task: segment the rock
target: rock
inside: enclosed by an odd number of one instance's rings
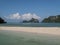
[[[39,20],[34,18],[30,19],[32,20],[26,21],[28,20],[23,20],[23,23],[39,23]]]
[[[56,15],[58,16],[49,16],[49,17],[42,20],[43,23],[60,23],[60,15]]]
[[[0,17],[0,24],[3,23],[8,23],[4,21],[5,20]]]

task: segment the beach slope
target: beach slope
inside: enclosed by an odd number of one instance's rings
[[[51,34],[56,35],[60,35],[60,27],[6,27],[2,26],[1,25],[0,30],[4,30],[17,31],[27,32],[36,33],[40,33]]]

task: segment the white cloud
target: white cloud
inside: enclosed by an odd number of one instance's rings
[[[30,13],[26,13],[28,14],[23,14],[22,17],[23,20],[30,20],[32,18],[32,14]]]
[[[38,19],[39,21],[40,17],[38,15],[34,14],[28,13],[21,15],[18,13],[14,13],[16,14],[12,14],[8,16],[5,16],[5,18],[10,19],[21,20],[19,19],[26,20],[30,20],[32,18]]]
[[[27,13],[28,14],[23,14],[22,17],[23,20],[30,20],[31,18],[40,19],[40,17],[35,14]]]
[[[40,19],[40,17],[35,14],[34,13],[32,17],[36,19]]]
[[[10,19],[20,19],[20,17],[21,17],[19,13],[14,13],[16,14],[12,14],[8,16],[5,16],[5,18]]]

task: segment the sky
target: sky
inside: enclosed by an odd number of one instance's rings
[[[43,20],[43,19],[48,17],[51,16],[60,15],[60,0],[0,0],[0,17],[4,17],[5,20],[9,22],[18,22],[25,19],[25,20],[29,20],[33,17],[34,18],[39,19],[39,21]]]

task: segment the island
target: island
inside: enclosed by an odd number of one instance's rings
[[[39,23],[39,20],[34,18],[30,19],[32,20],[26,21],[28,20],[23,20],[23,23]]]
[[[0,24],[5,23],[7,23],[5,20],[0,17]]]
[[[56,15],[58,16],[49,16],[49,17],[42,20],[42,23],[60,23],[60,15]]]

